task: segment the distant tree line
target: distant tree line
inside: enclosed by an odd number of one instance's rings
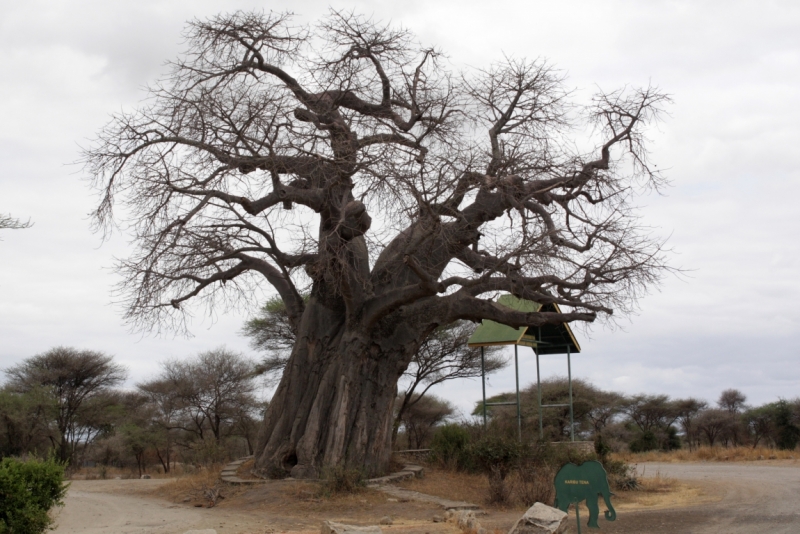
[[[268,402],[256,395],[264,379],[282,356],[274,350],[260,363],[224,348],[203,352],[188,359],[164,361],[157,376],[128,388],[122,387],[127,375],[126,369],[104,353],[57,346],[5,370],[5,380],[0,387],[0,457],[53,454],[74,469],[86,464],[126,467],[142,473],[154,467],[167,474],[177,465],[216,463],[254,452],[258,423]],[[759,406],[748,405],[745,395],[736,389],[724,390],[714,405],[696,398],[673,399],[666,395],[627,395],[599,389],[583,379],[573,380],[574,429],[577,439],[592,440],[604,452],[628,450],[635,452],[707,446],[762,446],[794,450],[800,441],[800,399],[782,399]],[[438,426],[456,416],[451,403],[431,395],[428,390],[446,380],[480,375],[480,358],[465,345],[470,329],[458,324],[434,332],[407,370],[395,407],[395,449],[428,448]],[[546,441],[568,441],[571,432],[568,407],[545,408],[543,426]],[[531,443],[538,438],[538,392],[534,384],[520,392],[525,439]],[[567,404],[569,383],[563,377],[542,381],[543,404]],[[488,406],[487,412],[494,425],[515,427],[516,409],[512,406]],[[487,370],[494,371],[506,364],[499,352],[492,352],[487,359]],[[491,397],[488,402],[512,401],[513,393]],[[472,415],[482,414],[480,402]]]
[[[237,353],[223,349],[207,351],[188,359],[163,362],[158,376],[127,389],[121,387],[127,375],[126,369],[104,353],[64,347],[57,347],[5,370],[6,379],[0,388],[0,457],[34,455],[42,457],[54,453],[58,459],[74,469],[86,464],[132,468],[141,473],[154,464],[163,472],[170,472],[176,464],[205,464],[253,453],[256,424],[266,404],[256,396],[258,385],[256,363]]]
[[[654,450],[671,450],[683,447],[693,449],[702,445],[727,447],[736,446],[763,446],[781,449],[795,449],[800,441],[800,397],[792,400],[781,399],[759,406],[748,405],[746,396],[738,389],[728,389],[722,392],[714,404],[695,398],[671,398],[667,395],[641,394],[630,396],[600,389],[585,380],[573,379],[574,431],[577,439],[597,441],[602,447],[617,451],[628,450],[635,452]],[[543,421],[545,439],[552,441],[567,441],[570,436],[569,407],[544,408]],[[534,384],[521,392],[523,427],[531,437],[539,437],[537,388]],[[542,381],[542,404],[567,404],[569,397],[568,383],[565,377]],[[516,419],[516,407],[489,406],[486,411],[498,421]],[[487,403],[513,400],[513,394],[507,393],[487,399]],[[473,415],[482,414],[482,404],[478,402]]]

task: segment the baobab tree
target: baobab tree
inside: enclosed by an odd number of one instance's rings
[[[662,276],[665,266],[661,242],[642,226],[634,202],[638,192],[662,185],[663,179],[648,162],[645,134],[668,98],[652,87],[601,93],[582,106],[573,101],[561,74],[544,61],[504,60],[483,70],[451,72],[437,49],[417,45],[411,33],[354,15],[335,11],[315,26],[300,26],[286,14],[238,12],[188,24],[186,51],[137,111],[116,115],[84,153],[86,167],[100,196],[93,220],[102,231],[120,224],[131,236],[136,248],[118,266],[123,278],[119,288],[133,329],[185,331],[193,309],[256,305],[268,287],[283,299],[297,340],[265,417],[256,453],[257,473],[314,478],[324,466],[343,464],[376,474],[388,465],[397,382],[418,347],[436,328],[460,320],[488,319],[515,326],[585,321],[631,311],[639,297]],[[564,313],[516,311],[494,304],[499,291],[562,308]]]

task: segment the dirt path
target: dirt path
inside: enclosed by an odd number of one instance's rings
[[[395,520],[392,526],[383,528],[385,534],[458,534],[451,524],[431,522],[432,516],[444,513],[440,506],[430,503],[401,502],[377,491],[367,492],[342,499],[329,501],[311,498],[302,501],[291,495],[299,490],[278,482],[255,487],[232,499],[227,499],[214,508],[195,508],[190,503],[178,504],[146,495],[170,480],[115,480],[73,481],[66,497],[64,508],[57,512],[55,534],[100,533],[182,534],[188,530],[215,529],[218,534],[275,534],[285,532],[296,534],[318,534],[323,520],[332,520],[357,524],[377,524],[382,517],[389,516]]]
[[[432,504],[389,501],[385,495],[372,493],[338,503],[311,501],[287,508],[281,494],[288,490],[279,486],[254,489],[228,503],[209,509],[192,507],[146,496],[142,492],[168,482],[163,480],[106,480],[102,481],[73,481],[66,499],[66,504],[57,517],[57,534],[139,533],[181,534],[190,529],[214,529],[220,534],[270,534],[290,531],[316,534],[323,519],[376,524],[379,518],[388,515],[395,518],[395,525],[384,529],[385,534],[456,534],[451,525],[431,522],[431,517],[442,512]],[[639,464],[638,469],[650,477],[656,473],[700,486],[707,494],[718,496],[717,502],[675,509],[620,511],[616,522],[600,520],[601,532],[608,534],[750,534],[762,532],[773,534],[800,534],[800,462],[794,461],[731,463],[655,463]],[[515,512],[494,512],[480,520],[490,529],[507,530],[519,514]],[[573,518],[569,532],[577,532]]]
[[[178,505],[159,499],[148,498],[134,492],[164,484],[167,480],[100,480],[94,481],[72,481],[65,502],[65,506],[57,515],[55,532],[59,534],[95,533],[111,533],[130,534],[137,533],[180,534],[191,529],[216,529],[218,533],[267,532],[264,528],[259,529],[259,518],[242,515],[234,510],[196,508],[184,505]]]

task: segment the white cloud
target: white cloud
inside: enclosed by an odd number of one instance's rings
[[[738,387],[759,402],[800,394],[798,287],[800,211],[794,206],[800,192],[800,43],[797,39],[800,5],[792,2],[620,2],[382,2],[334,3],[406,25],[425,42],[443,47],[454,66],[483,66],[503,55],[550,58],[583,94],[602,88],[654,83],[675,96],[670,116],[654,135],[654,158],[675,184],[664,195],[643,198],[645,221],[672,238],[676,264],[691,270],[684,279],[668,278],[661,289],[643,300],[641,313],[616,330],[595,328],[583,354],[575,357],[575,373],[603,387],[714,398],[722,388]],[[35,220],[34,229],[3,233],[0,252],[0,368],[57,344],[99,348],[117,354],[139,380],[155,370],[159,361],[223,344],[247,350],[237,333],[245,315],[229,313],[214,324],[198,321],[195,339],[142,339],[125,332],[118,309],[110,305],[112,255],[125,255],[127,244],[120,237],[101,247],[98,237],[89,233],[86,215],[94,201],[73,162],[79,157],[77,145],[93,135],[112,113],[133,107],[144,95],[140,87],[155,80],[181,48],[180,35],[186,20],[254,4],[241,1],[38,1],[0,4],[0,211]],[[328,2],[280,2],[265,7],[298,11],[301,20],[313,20],[326,11]],[[481,395],[478,381],[441,388],[440,393],[467,407]],[[491,382],[498,391],[514,386],[512,379],[499,375]],[[533,380],[527,359],[523,366],[523,383]],[[565,374],[555,362],[546,372]]]

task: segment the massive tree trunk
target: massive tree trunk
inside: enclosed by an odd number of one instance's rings
[[[342,309],[328,307],[313,297],[306,308],[298,333],[298,339],[285,372],[267,411],[256,451],[256,472],[271,477],[290,475],[297,478],[316,478],[325,467],[340,465],[361,470],[369,476],[384,473],[390,458],[394,400],[397,392],[397,382],[414,354],[402,346],[394,347],[384,339],[371,339],[367,334],[346,330]]]

